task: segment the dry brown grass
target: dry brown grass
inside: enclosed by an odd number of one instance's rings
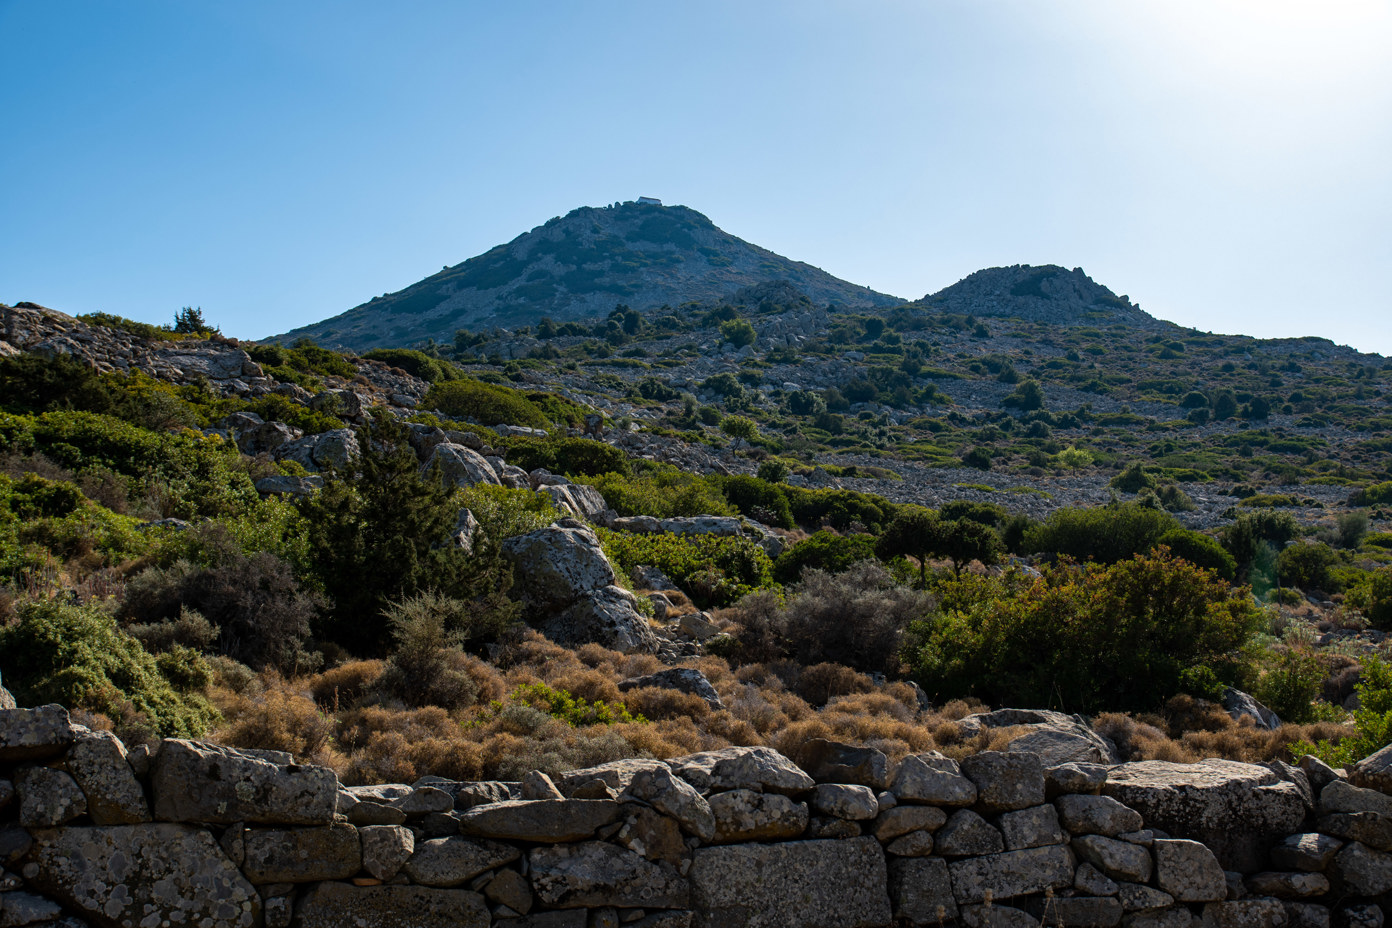
[[[231,703],[222,708],[230,723],[216,731],[214,736],[217,741],[235,747],[265,748],[289,752],[297,758],[323,763],[332,761],[330,743],[335,731],[334,719],[323,714],[310,697],[279,686],[269,689],[257,698],[234,696]]]
[[[308,685],[317,704],[330,712],[354,706],[370,692],[382,675],[385,665],[381,660],[363,660],[341,664],[311,678]]]

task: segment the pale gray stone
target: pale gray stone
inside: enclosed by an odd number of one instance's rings
[[[800,766],[818,783],[848,784],[866,786],[878,793],[887,790],[889,783],[889,767],[886,755],[877,749],[817,738],[805,742],[797,753]]]
[[[521,800],[558,800],[566,798],[547,774],[538,770],[533,770],[524,776],[521,785]]]
[[[1279,900],[1264,898],[1252,898],[1235,901],[1211,902],[1203,907],[1202,928],[1285,928],[1287,921],[1286,909]]]
[[[1140,813],[1107,796],[1095,795],[1061,795],[1054,801],[1063,827],[1075,835],[1094,834],[1112,837],[1140,830],[1144,824]]]
[[[562,799],[558,800],[514,800],[478,806],[459,814],[460,833],[467,836],[539,843],[559,843],[585,840],[593,836],[596,830],[617,821],[623,813],[619,802],[609,800]]]
[[[846,840],[801,841],[770,845],[752,844],[696,849],[691,870],[693,928],[855,928],[878,928],[891,920],[886,859],[878,841],[868,836]]]
[[[361,887],[339,882],[324,882],[315,885],[296,905],[295,922],[297,928],[432,928],[489,928],[490,916],[482,894],[465,890],[405,885],[381,885]]]
[[[971,806],[976,800],[978,793],[976,784],[963,775],[957,762],[936,752],[929,752],[904,757],[889,791],[902,803],[955,807]]]
[[[668,766],[660,765],[636,771],[628,782],[626,793],[678,821],[683,831],[707,842],[714,838],[716,826],[715,817],[708,802],[692,785],[674,775]]]
[[[960,923],[967,928],[1040,928],[1039,919],[1020,909],[1008,906],[993,904],[989,905],[963,905],[960,910]]]
[[[960,905],[981,903],[989,891],[997,899],[1065,888],[1072,884],[1074,872],[1074,859],[1066,846],[1056,845],[951,861],[948,865],[955,897]]]
[[[1108,767],[1102,765],[1083,763],[1068,763],[1045,768],[1045,785],[1046,797],[1051,801],[1065,794],[1097,794],[1106,780]]]
[[[483,888],[484,895],[490,902],[506,906],[513,911],[521,915],[526,915],[532,908],[534,901],[529,881],[518,872],[511,869],[502,869],[497,872]]]
[[[952,814],[935,836],[938,854],[945,857],[974,856],[997,854],[1005,850],[1004,840],[1000,831],[975,812],[968,809],[959,809]]]
[[[1322,874],[1305,872],[1274,872],[1269,871],[1247,876],[1245,881],[1247,890],[1254,895],[1275,897],[1281,899],[1300,899],[1321,896],[1328,892],[1330,888],[1329,880]]]
[[[163,821],[233,824],[237,822],[294,825],[331,824],[337,807],[338,780],[333,771],[326,767],[275,763],[238,750],[201,742],[167,739],[162,743],[152,774],[155,819]]]
[[[1122,881],[1118,883],[1117,897],[1126,913],[1161,908],[1174,905],[1174,897],[1160,889],[1138,883]]]
[[[952,891],[951,880],[946,862],[940,858],[898,858],[888,862],[889,894],[894,917],[904,919],[915,925],[942,925],[955,921],[958,916],[958,907]]]
[[[124,826],[70,827],[33,830],[34,848],[29,859],[33,867],[29,886],[98,924],[179,924],[218,928],[253,928],[261,923],[261,900],[254,888],[229,861],[207,831],[177,824],[141,824]]]
[[[522,853],[515,847],[488,840],[477,840],[461,837],[446,837],[416,842],[413,854],[403,866],[403,871],[414,883],[435,887],[451,887],[458,886],[487,871],[519,859]]]
[[[785,840],[801,835],[807,827],[809,816],[808,806],[777,793],[759,793],[744,788],[713,794],[708,801],[715,820],[716,829],[714,843],[725,844],[740,842]]]
[[[578,844],[536,848],[528,853],[528,872],[535,895],[545,906],[558,908],[589,907],[605,905],[652,908],[687,908],[690,897],[690,885],[671,864],[650,861],[630,850],[603,842],[586,842]]]
[[[289,829],[248,829],[243,833],[244,861],[240,862],[242,871],[252,883],[295,883],[348,878],[362,870],[361,846],[356,828],[347,823],[316,827]]]
[[[961,763],[962,772],[976,785],[978,792],[976,808],[992,813],[1016,810],[1044,804],[1044,781],[1043,766],[1038,756],[1033,754],[987,751],[968,756]]]
[[[1320,833],[1338,838],[1359,842],[1382,851],[1392,851],[1392,820],[1374,812],[1338,812],[1320,816],[1315,825]]]
[[[1077,868],[1074,880],[1074,888],[1081,892],[1094,896],[1116,896],[1119,890],[1118,884],[1088,862],[1083,862]]]
[[[1319,797],[1319,810],[1322,814],[1373,812],[1387,818],[1392,818],[1392,797],[1377,790],[1360,787],[1340,779],[1336,779],[1321,790]]]
[[[1182,839],[1155,840],[1152,846],[1154,855],[1156,883],[1159,887],[1174,896],[1177,901],[1188,903],[1224,901],[1227,895],[1227,884],[1224,871],[1213,852],[1199,842]]]
[[[650,674],[623,680],[618,685],[619,690],[623,692],[642,687],[654,687],[673,690],[697,696],[707,703],[712,710],[717,711],[726,709],[718,693],[706,677],[699,669],[687,667],[670,668]]]
[[[1348,769],[1349,780],[1354,786],[1372,789],[1385,793],[1392,793],[1392,745],[1389,745],[1358,761]]]
[[[897,857],[924,857],[933,853],[935,844],[933,834],[926,831],[915,831],[897,838],[884,847],[887,854]]]
[[[61,754],[70,746],[74,739],[74,731],[66,708],[56,705],[48,705],[31,709],[17,708],[0,708],[0,764],[42,760]]]
[[[81,730],[76,733],[76,738],[66,757],[66,767],[86,797],[88,813],[95,825],[137,824],[150,821],[151,817],[144,793],[127,759],[127,752],[120,740],[109,732]]]
[[[873,825],[873,833],[882,842],[888,842],[902,835],[919,830],[935,831],[944,825],[948,817],[944,810],[931,806],[897,806],[881,812],[876,818]]]
[[[1364,896],[1376,896],[1392,890],[1392,854],[1375,850],[1356,842],[1350,842],[1335,855],[1331,865],[1331,873],[1335,874],[1342,885],[1354,894]]]
[[[358,829],[361,843],[363,869],[373,877],[385,881],[393,879],[413,854],[415,849],[415,834],[408,828],[398,825],[365,826]]]
[[[703,793],[745,789],[795,796],[812,790],[816,785],[813,779],[780,753],[768,747],[732,747],[680,757],[668,762],[674,773]]]
[[[1054,806],[1046,804],[999,815],[995,823],[1004,838],[1006,851],[1064,843],[1065,838]]]
[[[454,796],[446,791],[428,785],[412,789],[404,795],[390,800],[389,805],[403,812],[409,820],[423,817],[432,813],[448,812],[454,808]]]
[[[1323,872],[1335,855],[1343,847],[1344,841],[1318,833],[1298,833],[1287,837],[1271,849],[1271,860],[1274,865],[1283,869],[1310,872]]]
[[[869,786],[824,783],[817,786],[813,792],[810,802],[813,809],[826,815],[853,821],[861,821],[875,819],[878,813],[878,803],[874,792]]]
[[[1075,836],[1070,845],[1080,858],[1092,864],[1117,881],[1148,882],[1152,873],[1152,863],[1151,854],[1146,848],[1100,835]]]
[[[19,798],[19,824],[27,829],[63,825],[85,815],[88,809],[86,797],[70,775],[60,770],[46,767],[24,767],[15,772],[14,784]]]

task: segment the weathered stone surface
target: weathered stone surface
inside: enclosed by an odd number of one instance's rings
[[[845,840],[800,841],[773,845],[750,844],[696,849],[691,873],[694,928],[857,928],[888,925],[891,917],[886,860],[879,843],[870,836]]]
[[[1305,772],[1314,793],[1317,795],[1328,785],[1341,777],[1334,769],[1314,755],[1307,755],[1300,757],[1297,764],[1298,768]]]
[[[2,825],[0,829],[0,865],[12,865],[17,861],[26,856],[32,847],[33,843],[28,831],[22,828],[12,825]]]
[[[425,785],[412,788],[403,795],[389,801],[390,806],[404,812],[408,820],[422,817],[431,813],[446,812],[454,808],[454,796],[448,792],[432,786]]]
[[[1094,834],[1114,837],[1121,834],[1140,830],[1144,824],[1141,814],[1110,797],[1097,795],[1063,795],[1054,800],[1063,826],[1073,835]]]
[[[1375,850],[1356,842],[1351,842],[1335,855],[1331,867],[1331,872],[1342,886],[1355,895],[1375,896],[1392,890],[1392,854]]]
[[[1347,903],[1340,906],[1336,913],[1335,922],[1340,928],[1382,928],[1385,921],[1385,914],[1380,905],[1370,902],[1363,903]]]
[[[939,925],[955,921],[958,916],[958,908],[953,893],[947,863],[940,858],[900,858],[888,862],[889,896],[894,917],[904,919],[915,925]]]
[[[978,792],[976,808],[992,813],[1010,811],[1044,804],[1044,782],[1043,765],[1035,754],[987,751],[968,756],[961,763],[962,773],[976,785]]]
[[[1038,918],[1021,909],[1009,906],[992,905],[971,905],[960,907],[960,921],[964,928],[1039,928],[1040,924]]]
[[[686,854],[687,848],[678,823],[673,819],[649,807],[632,803],[628,808],[621,828],[610,840],[651,860],[664,860],[677,865]]]
[[[1162,829],[1172,836],[1198,840],[1212,849],[1224,868],[1253,873],[1262,866],[1265,847],[1271,842],[1298,829],[1305,815],[1304,803],[1295,785],[1282,782],[1268,768],[1224,760],[1211,759],[1192,764],[1149,761],[1125,764],[1111,770],[1102,792],[1141,813],[1148,825]]]
[[[1307,809],[1312,811],[1315,806],[1316,795],[1309,778],[1305,771],[1277,759],[1272,759],[1262,763],[1282,780],[1294,784],[1300,792]]]
[[[716,824],[715,817],[707,800],[690,784],[673,774],[668,766],[660,764],[654,767],[639,770],[632,775],[627,786],[627,794],[645,802],[679,822],[684,832],[709,842],[715,835]]]
[[[1152,873],[1152,862],[1150,853],[1146,848],[1126,842],[1098,835],[1075,836],[1070,845],[1078,856],[1104,872],[1113,879],[1143,883],[1149,881]]]
[[[1074,888],[1083,893],[1094,896],[1114,896],[1118,894],[1119,888],[1118,884],[1091,864],[1083,861],[1076,869],[1074,880]]]
[[[279,460],[293,460],[313,473],[322,470],[344,471],[359,455],[360,451],[354,432],[347,428],[331,430],[284,443],[274,449],[274,456]]]
[[[1074,863],[1072,855],[1066,846],[1049,846],[953,861],[948,864],[954,895],[959,905],[981,903],[988,891],[997,899],[1068,887],[1073,883]]]
[[[959,809],[952,814],[935,836],[938,854],[946,857],[986,855],[1000,853],[1006,849],[1001,832],[975,812],[968,809]]]
[[[1384,793],[1392,793],[1392,744],[1358,761],[1348,769],[1349,780],[1354,786],[1377,790]]]
[[[538,770],[533,770],[525,775],[521,784],[521,800],[539,800],[562,799],[566,798],[547,774]]]
[[[1118,883],[1117,897],[1126,912],[1143,911],[1149,909],[1154,909],[1173,905],[1175,901],[1171,895],[1159,889],[1139,883],[1122,881]]]
[[[365,826],[358,829],[361,846],[363,869],[377,879],[388,881],[395,877],[402,867],[413,855],[415,848],[415,834],[408,828],[398,825]]]
[[[641,687],[655,687],[674,690],[698,696],[713,710],[721,710],[725,708],[717,691],[701,671],[695,668],[669,668],[655,673],[623,680],[618,685],[619,690],[624,692]]]
[[[702,793],[746,789],[793,796],[809,791],[816,785],[812,778],[781,754],[768,747],[732,747],[675,758],[668,762],[673,772]]]
[[[1285,909],[1279,900],[1264,898],[1253,898],[1235,901],[1213,902],[1204,905],[1202,920],[1202,928],[1284,928],[1287,920]]]
[[[1321,790],[1317,807],[1322,814],[1373,812],[1392,820],[1392,797],[1376,790],[1356,786],[1341,779],[1336,779]]]
[[[1097,794],[1106,780],[1108,768],[1102,765],[1083,763],[1069,763],[1045,768],[1045,785],[1046,797],[1051,801],[1065,794]]]
[[[885,846],[886,853],[895,857],[924,857],[933,853],[935,845],[933,834],[926,831],[914,831],[895,839]]]
[[[0,679],[0,711],[14,709],[18,708],[17,702],[12,694],[3,685],[2,677]]]
[[[12,763],[45,759],[63,753],[74,741],[74,731],[66,709],[55,704],[31,709],[13,708],[0,708],[0,763]]]
[[[1120,923],[1124,915],[1122,905],[1116,898],[1102,897],[1059,897],[1031,906],[1031,912],[1037,912],[1044,924],[1070,926],[1074,928],[1112,928]]]
[[[999,815],[995,823],[1004,838],[1006,851],[1064,843],[1065,838],[1054,806],[1046,804]]]
[[[811,798],[811,805],[814,810],[833,817],[854,821],[873,820],[878,814],[878,803],[874,792],[869,786],[826,783],[816,786]]]
[[[837,838],[845,838],[856,837],[864,834],[865,830],[859,822],[817,815],[812,815],[809,819],[809,824],[804,836],[808,839]]]
[[[326,826],[292,829],[247,829],[242,837],[245,859],[241,864],[242,871],[252,883],[293,883],[348,878],[362,870],[362,854],[357,829],[348,824],[334,824]]]
[[[202,742],[168,739],[162,743],[152,774],[155,819],[162,821],[232,824],[237,822],[297,825],[329,824],[336,812],[338,784],[334,771],[325,767],[276,763],[236,750]]]
[[[510,869],[502,869],[487,884],[483,890],[485,896],[491,903],[504,905],[520,914],[525,915],[530,911],[534,903],[530,882],[517,871]]]
[[[392,806],[369,801],[357,803],[346,812],[350,823],[359,826],[387,826],[400,825],[406,822],[407,816],[405,812]]]
[[[865,786],[877,792],[885,790],[889,785],[887,756],[877,749],[817,738],[805,742],[797,753],[798,764],[818,783],[850,784]]]
[[[619,803],[611,800],[562,799],[558,800],[514,800],[478,806],[459,814],[460,834],[468,836],[545,843],[559,843],[585,840],[591,837],[597,829],[618,820],[622,811]]]
[[[1283,901],[1287,916],[1287,928],[1330,928],[1330,912],[1327,906],[1312,903],[1289,901]]]
[[[502,549],[519,574],[519,590],[530,607],[545,613],[560,612],[579,600],[583,594],[613,585],[616,579],[614,568],[603,551],[593,531],[577,524],[573,527],[552,526],[507,539]]]
[[[14,785],[19,798],[19,823],[24,827],[31,828],[63,825],[85,814],[88,808],[85,796],[71,776],[61,770],[44,767],[24,767],[15,772]]]
[[[1318,833],[1301,833],[1288,836],[1270,850],[1271,861],[1276,867],[1287,870],[1298,870],[1308,872],[1320,872],[1326,869],[1336,853],[1343,847],[1344,841]]]
[[[928,752],[904,757],[889,791],[901,802],[951,807],[969,806],[977,800],[978,792],[976,784],[963,775],[957,762],[937,752]]]
[[[1254,895],[1275,897],[1281,899],[1299,899],[1324,895],[1330,888],[1330,883],[1323,874],[1303,872],[1273,872],[1269,871],[1248,876],[1245,881],[1247,890]]]
[[[1346,812],[1322,815],[1315,825],[1321,833],[1348,840],[1357,841],[1381,851],[1392,851],[1392,821],[1375,812]]]
[[[1198,920],[1184,907],[1142,910],[1125,915],[1122,921],[1122,928],[1194,928]]]
[[[687,908],[690,897],[690,886],[674,866],[650,861],[633,851],[603,842],[586,842],[581,844],[536,848],[528,853],[528,869],[534,893],[544,906],[560,908],[587,907],[606,905],[630,907]]]
[[[588,923],[587,912],[583,909],[536,912],[520,918],[498,918],[493,921],[493,928],[587,928]]]
[[[29,861],[36,866],[29,885],[96,924],[126,928],[154,924],[199,925],[208,928],[251,928],[261,922],[261,900],[253,887],[229,861],[208,832],[177,824],[139,824],[124,826],[72,827],[33,830],[34,847]]]
[[[51,925],[63,915],[62,910],[57,904],[45,898],[31,893],[17,891],[0,894],[0,928],[14,928],[40,924]]]
[[[88,813],[96,825],[136,824],[150,821],[151,817],[144,793],[127,760],[127,752],[120,740],[109,732],[81,730],[77,731],[75,740],[66,757],[66,767],[86,797]]]
[[[574,789],[597,778],[616,791],[621,793],[629,789],[634,777],[643,771],[664,770],[670,773],[671,769],[665,761],[640,758],[625,758],[591,767],[568,771],[557,776],[556,783],[564,794],[572,796]],[[503,796],[490,801],[497,801],[514,797]]]
[[[1156,884],[1181,903],[1223,901],[1227,894],[1227,884],[1223,869],[1212,852],[1201,843],[1183,839],[1164,839],[1154,841],[1152,847],[1154,853]]]
[[[594,487],[581,484],[553,485],[539,487],[537,492],[551,498],[557,509],[579,520],[596,521],[599,516],[606,511],[607,506],[602,494]]]
[[[881,812],[874,821],[873,833],[881,842],[887,842],[910,832],[920,830],[934,831],[940,828],[946,823],[948,816],[941,808],[927,806],[896,806]]]
[[[421,470],[423,476],[438,476],[447,486],[467,488],[479,484],[499,485],[501,481],[486,459],[476,451],[460,445],[444,442],[434,446]]]
[[[746,789],[738,789],[714,794],[709,801],[716,825],[714,842],[724,844],[740,842],[782,840],[800,836],[807,827],[809,816],[808,806],[777,793],[761,793]]]
[[[542,633],[556,641],[574,645],[593,642],[608,648],[626,653],[655,653],[658,648],[658,641],[646,618],[636,609],[636,596],[616,584],[583,593],[570,607],[542,621],[539,626]]]
[[[1231,687],[1225,687],[1221,700],[1221,705],[1235,721],[1241,721],[1244,717],[1252,719],[1257,727],[1267,730],[1274,730],[1280,727],[1282,723],[1276,713],[1261,703],[1249,694]]]
[[[458,837],[446,837],[417,842],[413,853],[402,868],[413,882],[427,886],[440,887],[457,886],[484,872],[517,860],[522,854],[517,848],[496,842]]]
[[[296,905],[294,928],[434,928],[489,928],[490,916],[482,894],[465,890],[403,885],[356,886],[348,883],[326,882],[315,885]]]

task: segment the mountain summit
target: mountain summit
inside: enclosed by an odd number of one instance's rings
[[[947,288],[926,296],[916,304],[932,310],[984,317],[1010,317],[1053,324],[1082,325],[1100,322],[1145,325],[1156,323],[1155,318],[1144,312],[1125,295],[1118,296],[1110,289],[1094,281],[1080,268],[1068,269],[1054,265],[1033,266],[1025,264],[979,270]]]
[[[746,287],[783,279],[817,303],[836,303],[848,308],[895,305],[900,300],[837,278],[813,266],[785,258],[722,231],[703,214],[683,206],[664,206],[651,202],[628,202],[605,207],[583,207],[555,218],[509,242],[402,289],[371,300],[337,316],[284,334],[282,341],[308,337],[324,345],[358,350],[415,344],[430,338],[448,341],[457,329],[534,324],[544,316],[559,322],[605,316],[619,302],[639,308],[724,298]]]

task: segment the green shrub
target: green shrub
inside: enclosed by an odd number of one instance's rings
[[[1332,570],[1338,562],[1338,557],[1328,545],[1321,543],[1297,543],[1282,549],[1278,558],[1280,580],[1284,585],[1308,591],[1313,590],[1328,592],[1338,592],[1337,583]]]
[[[200,737],[217,719],[217,713],[202,695],[180,690],[138,640],[120,631],[114,619],[94,607],[69,605],[54,601],[29,601],[16,608],[17,621],[0,629],[0,665],[5,683],[23,706],[53,703],[99,713],[134,726],[148,725],[153,734],[164,737]],[[197,658],[181,653],[163,666],[166,671],[175,671],[185,682],[206,679],[206,667],[200,669]]]
[[[514,439],[509,443],[506,455],[509,463],[528,471],[543,468],[553,473],[571,476],[597,476],[609,473],[624,475],[630,473],[629,458],[622,450],[606,443],[585,438],[565,438],[558,440]]]
[[[608,703],[602,700],[589,701],[562,689],[554,688],[543,682],[519,685],[508,695],[508,701],[515,705],[525,705],[539,710],[573,727],[580,727],[598,724],[606,725],[620,722],[642,723],[647,721],[640,715],[632,715],[623,703]],[[494,713],[503,711],[505,703],[496,701],[493,706]]]
[[[1291,744],[1288,749],[1294,759],[1311,753],[1333,767],[1346,767],[1392,743],[1392,667],[1375,656],[1362,659],[1362,678],[1355,688],[1359,701],[1359,708],[1354,711],[1355,736],[1337,742],[1322,740],[1318,744],[1302,741]]]
[[[1277,714],[1285,723],[1303,723],[1315,721],[1319,714],[1315,701],[1322,691],[1325,675],[1324,664],[1306,647],[1282,647],[1260,672],[1252,693],[1258,700]]]
[[[551,428],[551,423],[537,406],[528,401],[526,395],[509,387],[485,383],[471,379],[434,384],[419,404],[422,409],[434,409],[452,418],[473,419],[484,425],[508,424],[542,429]]]
[[[856,523],[875,534],[894,517],[895,505],[882,497],[845,489],[812,489],[789,486],[782,488],[789,502],[794,520],[803,527],[816,528],[826,524],[844,532]]]
[[[744,475],[711,478],[720,488],[726,498],[741,514],[764,523],[786,529],[792,528],[794,524],[792,509],[784,488],[775,483],[761,477]]]
[[[1063,508],[1051,513],[1044,522],[1032,526],[1025,533],[1024,544],[1028,551],[1064,555],[1079,561],[1094,561],[1105,564],[1115,563],[1151,550],[1165,534],[1181,527],[1175,518],[1167,513],[1130,503],[1091,508]]]
[[[627,574],[639,566],[655,566],[669,577],[700,609],[727,605],[757,589],[771,584],[772,561],[757,543],[743,537],[721,537],[709,535],[681,535],[669,533],[647,535],[617,532],[600,529],[599,533],[605,552],[621,573]]]
[[[302,430],[306,434],[319,434],[323,432],[344,427],[343,421],[335,416],[300,404],[281,394],[268,394],[252,401],[244,406],[245,410],[254,413],[267,421],[279,421]]]
[[[245,347],[249,356],[258,363],[276,368],[284,368],[301,374],[334,376],[349,379],[356,376],[358,368],[339,353],[319,346],[306,338],[289,347],[272,344],[258,344]]]
[[[1233,557],[1213,538],[1198,532],[1182,528],[1177,528],[1166,532],[1156,542],[1155,548],[1168,548],[1173,555],[1203,568],[1215,571],[1219,577],[1231,582],[1236,578],[1236,563]]]
[[[1153,489],[1158,485],[1155,479],[1140,463],[1132,463],[1110,480],[1108,486],[1123,492],[1135,494],[1146,488]]]
[[[974,578],[966,584],[976,592],[970,597],[943,596],[942,614],[911,627],[913,642],[906,656],[918,681],[935,700],[977,696],[990,704],[1023,707],[1060,707],[1082,712],[1153,710],[1171,696],[1205,681],[1235,677],[1235,653],[1257,630],[1263,618],[1245,595],[1231,594],[1226,583],[1182,560],[1163,554],[1137,557],[1107,566],[1051,567],[1027,586]]]
[[[681,471],[669,465],[650,465],[641,472],[629,477],[614,472],[580,480],[597,488],[604,497],[607,505],[621,516],[645,515],[660,518],[704,515],[737,515],[735,511],[717,487],[708,478]]]
[[[1392,481],[1387,481],[1356,490],[1349,498],[1349,505],[1355,507],[1361,507],[1392,503]]]
[[[786,549],[774,562],[773,577],[778,583],[791,584],[800,580],[805,570],[816,569],[833,573],[842,573],[860,561],[875,559],[876,553],[874,536],[864,534],[842,535],[823,529]]]
[[[499,540],[527,533],[549,525],[561,517],[561,513],[555,508],[549,496],[523,489],[514,489],[488,484],[478,484],[460,492],[457,501],[461,507],[469,509],[477,521],[484,536]]]
[[[993,527],[1003,526],[1010,516],[1004,507],[990,503],[971,502],[964,500],[954,500],[943,505],[938,512],[939,518],[946,521],[965,519]]]
[[[1373,626],[1380,629],[1392,629],[1392,567],[1384,567],[1368,573],[1347,594],[1348,601],[1359,609]]]
[[[431,384],[459,378],[460,374],[459,370],[447,361],[429,356],[423,352],[411,349],[391,348],[379,348],[366,352],[361,356],[365,359],[379,361],[404,371]]]

